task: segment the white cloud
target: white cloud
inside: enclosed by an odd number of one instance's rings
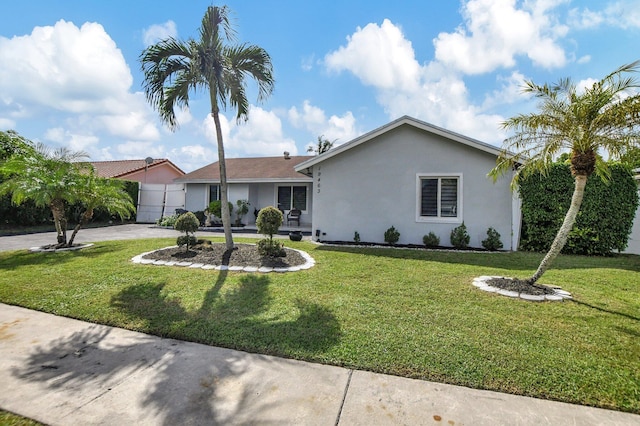
[[[493,71],[498,68],[510,68],[516,65],[516,55],[527,55],[535,65],[547,68],[562,67],[567,61],[564,51],[556,40],[567,33],[568,28],[555,22],[550,11],[565,0],[530,1],[524,2],[521,8],[517,7],[516,0],[471,0],[462,4],[462,12],[465,23],[452,33],[440,33],[434,41],[436,60],[467,74],[479,74]]]
[[[2,117],[0,117],[0,130],[7,130],[14,129],[16,124],[15,120],[10,119]]]
[[[498,124],[504,121],[501,116],[485,112],[484,106],[476,106],[470,103],[466,84],[457,73],[447,66],[437,61],[424,65],[419,64],[410,43],[405,40],[400,30],[388,21],[380,27],[372,24],[366,26],[367,31],[359,29],[349,40],[348,46],[328,54],[327,66],[331,69],[348,70],[361,80],[363,84],[374,86],[377,92],[377,102],[383,106],[390,119],[394,119],[404,115],[409,115],[487,142],[499,142],[502,138]],[[294,108],[289,111],[290,120],[309,129],[324,122],[324,112],[305,103],[301,112]],[[393,46],[405,46],[391,54],[383,49],[393,49]]]
[[[248,117],[249,121],[238,124],[234,121],[230,122],[222,115],[220,116],[223,135],[223,142],[225,150],[225,156],[230,158],[237,157],[277,156],[288,150],[292,155],[297,155],[297,148],[294,140],[284,137],[280,118],[273,112],[251,105]],[[217,142],[214,122],[208,114],[203,123],[205,134],[217,151]]]
[[[88,128],[83,131],[71,129],[72,134],[93,133],[96,129],[106,130],[111,135],[134,140],[155,140],[160,136],[151,119],[151,111],[141,94],[130,93],[133,80],[130,70],[120,50],[101,25],[96,23],[85,23],[80,27],[60,19],[54,26],[35,27],[30,35],[16,36],[10,39],[0,37],[0,91],[3,101],[0,110],[11,116],[24,118],[35,117],[54,122],[80,121]]]
[[[569,22],[571,26],[580,29],[589,29],[604,25],[625,29],[634,28],[640,28],[640,0],[629,0],[627,1],[617,1],[608,3],[603,10],[593,11],[588,8],[581,9],[577,8],[572,9],[569,13]]]
[[[371,23],[362,28],[358,27],[355,33],[347,38],[348,44],[325,56],[325,63],[329,70],[338,71],[349,70],[360,78],[364,84],[384,89],[397,88],[407,90],[412,89],[407,84],[415,81],[419,72],[419,67],[413,56],[413,49],[410,41],[405,38],[400,28],[385,18],[381,26]]]
[[[143,41],[145,48],[160,41],[169,38],[175,38],[177,35],[177,28],[176,23],[170,20],[162,24],[158,24],[152,25],[143,31]]]
[[[577,61],[578,64],[585,64],[590,62],[591,60],[591,56],[589,55],[585,55],[577,59]]]
[[[335,141],[335,147],[358,136],[361,132],[357,131],[356,127],[355,118],[350,111],[346,113],[341,117],[334,115],[328,118],[323,110],[310,104],[309,100],[305,100],[300,111],[295,106],[289,109],[288,114],[289,121],[294,127],[303,128],[313,134],[317,137],[321,136],[331,141]]]
[[[59,127],[51,128],[46,131],[44,137],[47,140],[68,148],[73,151],[83,151],[88,153],[93,158],[93,154],[99,142],[99,138],[93,134],[87,133],[84,134],[72,132]]]

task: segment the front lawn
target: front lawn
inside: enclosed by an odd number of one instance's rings
[[[640,256],[620,256],[605,258],[562,256],[540,282],[560,286],[574,295],[575,301],[535,303],[512,299],[477,290],[470,282],[478,275],[526,276],[534,271],[542,255],[526,253],[465,253],[321,246],[306,242],[285,244],[309,252],[317,262],[311,270],[293,273],[254,274],[132,264],[129,259],[140,253],[174,244],[172,239],[147,240],[102,242],[80,252],[33,254],[24,251],[0,252],[0,301],[47,312],[159,335],[224,347],[460,385],[640,413]]]

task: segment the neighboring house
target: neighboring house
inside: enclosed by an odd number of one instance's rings
[[[640,255],[640,206],[639,206],[635,217],[634,222],[630,236],[628,242],[627,248],[623,253],[631,254],[635,254]],[[634,170],[634,176],[638,185],[638,192],[640,197],[640,168]]]
[[[361,241],[383,243],[385,230],[393,226],[401,233],[399,244],[422,244],[423,235],[433,232],[440,238],[441,245],[450,246],[450,232],[464,222],[470,236],[470,247],[480,247],[489,227],[497,229],[506,250],[517,250],[521,217],[519,198],[510,191],[511,175],[505,175],[495,183],[486,175],[496,164],[499,148],[429,124],[410,117],[404,116],[325,153],[297,164],[295,170],[313,178],[312,232],[315,238],[325,241],[353,241],[355,232],[359,234]]]
[[[185,173],[178,167],[168,159],[152,159],[148,164],[146,160],[140,160],[92,161],[91,163],[99,177],[115,178],[149,184],[172,184],[174,179],[183,176]]]
[[[233,205],[235,211],[237,200],[246,200],[250,203],[249,212],[243,219],[244,224],[254,224],[256,218],[253,212],[268,206],[275,206],[287,213],[294,208],[302,211],[300,226],[311,224],[311,213],[313,205],[311,190],[313,179],[293,170],[296,165],[311,158],[310,156],[290,156],[286,152],[284,156],[276,157],[241,158],[229,158],[225,160],[228,186],[228,199]],[[185,209],[191,211],[204,211],[211,201],[220,200],[220,184],[219,163],[215,162],[178,178],[173,182],[186,184],[186,190]]]

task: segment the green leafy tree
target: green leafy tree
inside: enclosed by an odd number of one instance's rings
[[[16,132],[12,130],[8,131],[0,131],[0,162],[8,159],[14,155],[18,155],[23,156],[34,151],[34,143],[20,135]]]
[[[126,185],[125,181],[114,179],[98,178],[92,168],[88,173],[80,175],[78,179],[77,193],[75,197],[78,202],[83,206],[84,210],[69,239],[68,244],[71,247],[75,238],[79,230],[89,222],[93,218],[95,209],[102,208],[106,210],[112,215],[117,215],[122,219],[129,218],[136,210],[131,197],[126,190]]]
[[[211,114],[216,130],[220,176],[223,225],[227,250],[233,248],[233,240],[231,228],[231,217],[228,207],[227,183],[225,157],[220,116],[220,110],[229,106],[235,109],[237,122],[248,120],[249,104],[247,97],[245,79],[250,76],[258,85],[258,102],[272,94],[274,83],[271,59],[267,52],[258,46],[246,44],[236,44],[236,34],[229,17],[230,11],[226,6],[220,7],[210,6],[205,13],[199,31],[200,39],[183,41],[172,38],[165,39],[145,49],[140,57],[144,79],[144,88],[147,99],[170,129],[175,130],[178,125],[175,111],[177,107],[187,108],[189,104],[189,93],[199,89],[208,91],[211,108]]]
[[[0,172],[6,179],[0,185],[0,195],[11,194],[12,203],[19,205],[28,200],[32,200],[36,206],[47,206],[51,209],[57,234],[57,242],[60,247],[67,247],[67,220],[65,214],[65,206],[78,200],[79,193],[78,189],[81,182],[81,175],[87,172],[90,167],[89,163],[77,161],[89,157],[83,152],[73,152],[66,148],[60,148],[53,151],[49,148],[42,144],[37,144],[34,150],[30,150],[24,155],[14,155],[0,165]]]
[[[322,136],[318,136],[316,145],[310,145],[307,149],[307,153],[314,153],[317,155],[323,154],[333,148],[335,141],[330,141]]]
[[[504,129],[516,131],[514,135],[505,140],[505,145],[490,176],[494,178],[516,168],[512,181],[512,187],[517,187],[520,178],[541,171],[545,173],[563,151],[569,151],[570,168],[574,181],[574,186],[571,203],[560,228],[550,248],[534,274],[527,281],[533,285],[549,268],[566,243],[581,206],[588,177],[594,173],[607,181],[610,172],[600,152],[606,152],[610,159],[617,159],[631,150],[640,146],[640,95],[636,92],[639,85],[634,75],[640,68],[640,60],[621,67],[582,91],[569,79],[563,79],[554,85],[538,85],[530,81],[526,83],[524,90],[540,100],[538,112],[512,117],[503,123]]]

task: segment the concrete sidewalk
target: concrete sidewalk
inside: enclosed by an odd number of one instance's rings
[[[563,425],[640,425],[640,416],[631,414],[409,379],[236,351],[151,336],[115,328],[82,322],[0,303],[0,408],[52,425],[209,425],[213,424],[344,425]]]

